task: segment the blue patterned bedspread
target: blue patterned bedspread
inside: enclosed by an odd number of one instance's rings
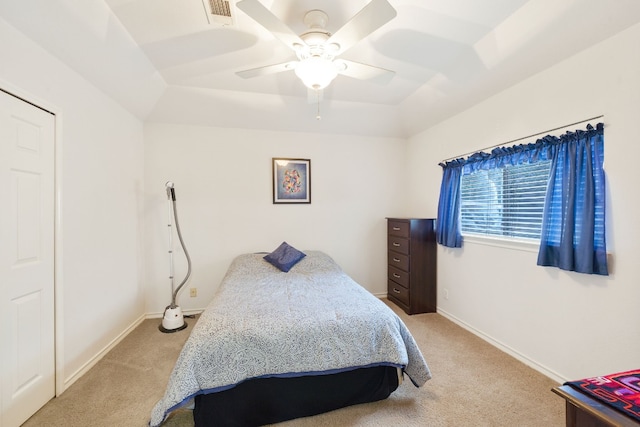
[[[215,296],[194,327],[174,367],[164,396],[152,410],[150,426],[159,426],[170,412],[189,402],[194,396],[228,389],[247,379],[266,377],[286,377],[335,373],[362,367],[385,365],[400,367],[418,388],[431,378],[431,373],[414,339],[400,318],[381,301],[354,281],[326,253],[307,250],[307,256],[287,273],[283,273],[262,259],[264,254],[247,254],[238,256],[232,263]]]

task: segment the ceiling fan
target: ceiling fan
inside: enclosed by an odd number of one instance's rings
[[[293,50],[298,60],[236,72],[241,78],[249,78],[293,70],[306,86],[317,93],[329,85],[334,78],[339,74],[358,79],[385,84],[394,76],[395,72],[382,68],[338,58],[344,52],[395,17],[397,13],[387,0],[372,0],[349,21],[332,35],[326,30],[329,16],[322,10],[311,10],[304,15],[304,23],[310,29],[299,36],[257,0],[243,0],[236,3],[237,7]]]

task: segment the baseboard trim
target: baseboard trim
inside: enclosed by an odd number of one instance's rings
[[[531,359],[507,345],[477,329],[468,324],[450,313],[438,308],[437,313],[448,319],[492,345],[503,351],[526,365],[555,381],[561,384],[569,380],[560,375],[556,372],[537,362]]]
[[[63,385],[64,386],[63,391],[68,389],[71,385],[81,377],[100,361],[103,357],[119,343],[131,332],[145,320],[146,316],[144,314],[139,317],[100,351],[75,372],[65,379]]]

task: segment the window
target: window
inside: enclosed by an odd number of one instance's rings
[[[476,171],[462,175],[460,196],[461,208],[461,230],[463,235],[487,236],[518,240],[525,239],[538,241],[540,237],[547,184],[551,162],[550,160],[542,160],[534,163],[527,163],[516,165],[510,165],[500,168]]]
[[[440,163],[443,173],[436,226],[436,239],[439,244],[453,248],[462,247],[462,234],[492,236],[500,239],[534,241],[539,245],[537,265],[557,267],[564,270],[592,274],[608,275],[605,227],[604,123],[598,123],[595,128],[589,124],[586,129],[566,133],[558,137],[548,135],[532,144],[494,148],[490,153],[478,152],[465,159],[460,158]]]

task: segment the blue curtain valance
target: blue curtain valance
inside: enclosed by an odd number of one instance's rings
[[[604,127],[603,123],[598,123],[595,128],[591,124],[587,125],[586,130],[569,131],[559,136],[548,135],[537,140],[533,143],[499,147],[494,148],[489,152],[480,151],[473,154],[466,158],[459,158],[438,164],[444,169],[452,167],[463,167],[462,172],[464,176],[479,170],[487,170],[552,159],[557,150],[558,145],[583,138],[603,132]]]

